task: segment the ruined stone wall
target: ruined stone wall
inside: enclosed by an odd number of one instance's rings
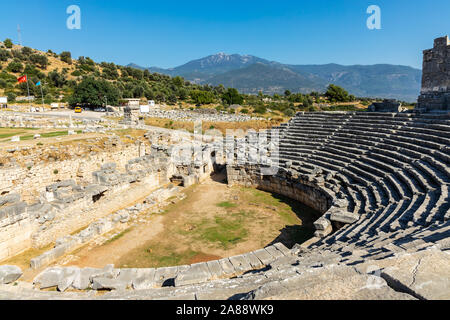
[[[423,109],[427,111],[446,111],[450,110],[450,41],[447,35],[446,37],[437,38],[434,42],[434,48],[423,51],[423,64],[422,85],[421,94],[418,100],[418,109]]]
[[[320,183],[312,181],[308,182],[298,177],[289,177],[289,175],[281,173],[271,176],[261,176],[259,166],[244,165],[246,166],[227,166],[227,176],[229,185],[242,185],[248,187],[252,187],[282,195],[300,202],[324,214],[332,205],[333,199],[333,195],[320,187]]]
[[[150,154],[142,155],[142,149],[136,143],[111,154],[97,153],[91,157],[83,159],[75,159],[42,165],[30,169],[18,167],[0,171],[4,180],[9,182],[7,191],[20,191],[24,197],[17,193],[10,193],[0,196],[0,261],[13,256],[30,247],[42,248],[115,211],[135,203],[156,189],[167,185],[173,175],[180,172],[187,173],[186,178],[195,183],[205,178],[213,169],[210,159],[198,162],[174,163],[169,147],[152,146]],[[37,190],[40,195],[37,202],[26,203],[24,199],[29,193],[29,189]],[[210,146],[199,146],[198,153],[210,154]],[[62,171],[55,175],[52,171],[56,167]],[[187,157],[191,160],[196,158],[196,153]],[[89,181],[89,183],[80,183],[74,178],[79,178],[84,182]],[[83,165],[83,175],[77,174]]]
[[[0,194],[11,193],[19,193],[24,201],[30,202],[36,199],[45,187],[57,181],[61,181],[69,179],[74,179],[80,183],[87,183],[92,182],[92,172],[98,170],[102,164],[110,162],[116,163],[119,169],[124,169],[128,161],[139,156],[139,146],[134,144],[125,146],[123,149],[112,151],[107,151],[95,154],[89,154],[83,157],[61,161],[42,163],[37,164],[30,167],[23,167],[18,165],[13,167],[0,169],[0,180],[2,183],[0,186]]]

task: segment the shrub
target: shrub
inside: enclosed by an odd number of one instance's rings
[[[11,48],[13,47],[13,42],[12,44],[11,38],[10,40],[9,38],[5,40],[4,43],[5,47],[10,49]]]
[[[0,49],[0,61],[6,61],[13,56],[11,54],[8,50],[2,49]]]
[[[7,71],[14,73],[18,73],[22,72],[23,68],[23,64],[16,60],[9,63],[9,65],[7,67]]]

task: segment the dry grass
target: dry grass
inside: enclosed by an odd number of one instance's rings
[[[7,260],[1,262],[0,264],[5,265],[15,265],[19,267],[23,270],[30,268],[30,261],[34,258],[53,248],[55,246],[52,244],[48,245],[48,246],[38,249],[33,248],[26,250],[19,254]]]
[[[220,131],[224,136],[227,130],[242,130],[245,132],[251,129],[258,131],[258,130],[267,129],[278,125],[285,120],[280,118],[275,120],[256,120],[241,122],[218,122],[206,121],[202,122],[202,129],[204,133],[208,130],[216,130]],[[145,118],[145,124],[147,125],[169,129],[178,130],[184,130],[193,133],[194,131],[194,122],[186,121],[174,121],[169,119],[157,118]]]
[[[185,192],[187,196],[184,200],[169,205],[162,215],[164,228],[161,233],[144,244],[132,249],[115,262],[119,267],[159,267],[197,263],[243,253],[261,248],[275,241],[291,246],[295,243],[300,243],[310,238],[314,232],[313,223],[318,213],[313,210],[286,198],[266,192],[248,188],[237,187],[229,188],[225,185],[216,183],[189,187]],[[127,235],[132,236],[133,230]],[[114,241],[108,245],[114,245]]]

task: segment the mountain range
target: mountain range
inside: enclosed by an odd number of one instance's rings
[[[147,69],[151,72],[155,72],[172,76],[181,76],[193,83],[217,85],[222,84],[226,87],[233,87],[244,93],[257,94],[260,90],[266,94],[282,93],[286,90],[305,93],[313,91],[325,92],[327,86],[332,83],[341,86],[357,97],[391,98],[411,102],[415,101],[420,93],[421,81],[421,70],[406,66],[385,64],[367,65],[357,65],[347,66],[336,64],[312,65],[291,65],[267,60],[250,55],[246,55],[218,53],[207,57],[191,61],[178,67],[167,69],[155,67],[144,67],[134,64],[129,64],[128,66],[143,70]]]

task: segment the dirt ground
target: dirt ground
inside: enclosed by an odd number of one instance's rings
[[[77,250],[68,257],[64,257],[56,264],[72,265],[83,267],[102,267],[108,264],[113,264],[117,267],[157,267],[197,263],[240,254],[261,248],[273,242],[282,242],[288,246],[307,240],[312,236],[313,231],[312,223],[315,219],[316,212],[302,205],[272,194],[257,190],[239,187],[230,187],[224,183],[225,177],[216,175],[200,184],[185,189],[186,198],[172,203],[160,214],[144,214],[141,222],[119,233],[111,239],[100,244],[91,244]]]

